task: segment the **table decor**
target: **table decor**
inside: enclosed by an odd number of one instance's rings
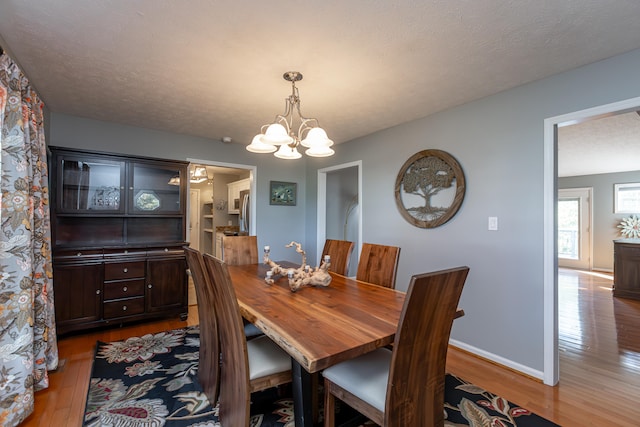
[[[623,236],[630,238],[640,238],[640,216],[635,215],[631,215],[630,217],[622,219],[621,223],[616,227],[621,229],[620,232]]]
[[[302,248],[301,244],[293,241],[284,246],[288,248],[295,246],[297,253],[300,253],[302,258],[300,267],[296,269],[283,267],[270,259],[270,246],[264,246],[264,252],[263,263],[272,267],[267,273],[265,277],[265,282],[272,285],[275,281],[273,277],[278,275],[287,276],[291,292],[295,292],[300,288],[306,286],[317,286],[328,287],[331,281],[331,277],[328,271],[330,264],[330,259],[327,254],[319,267],[312,268],[307,264],[306,253]]]

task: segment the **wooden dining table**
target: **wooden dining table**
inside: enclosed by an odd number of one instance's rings
[[[292,357],[292,371],[295,425],[299,427],[313,426],[313,374],[335,364],[361,355],[393,342],[405,298],[404,292],[378,286],[332,273],[332,281],[328,287],[303,287],[294,292],[290,290],[287,277],[276,277],[275,283],[268,285],[264,279],[269,266],[261,264],[228,266],[240,308],[243,317],[254,324]]]

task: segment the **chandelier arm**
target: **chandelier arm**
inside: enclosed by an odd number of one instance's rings
[[[315,118],[305,118],[301,116],[302,120],[298,130],[298,135],[301,141],[303,138],[304,140],[303,133],[308,131],[315,127],[319,127],[319,123],[317,119]]]
[[[288,135],[291,133],[291,127],[289,122],[287,116],[283,115],[277,115],[274,121],[274,123],[276,123],[282,125],[285,129]]]

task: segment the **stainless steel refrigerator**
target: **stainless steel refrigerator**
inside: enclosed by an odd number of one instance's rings
[[[239,235],[249,235],[250,229],[250,190],[244,190],[240,192],[240,203],[239,226]]]

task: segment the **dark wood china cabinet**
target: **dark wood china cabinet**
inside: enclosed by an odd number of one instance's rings
[[[187,163],[183,162],[86,151],[50,146],[54,292],[57,330],[59,334],[112,324],[117,324],[165,316],[179,316],[185,321],[188,311],[186,261],[183,249],[186,229],[186,191]]]

